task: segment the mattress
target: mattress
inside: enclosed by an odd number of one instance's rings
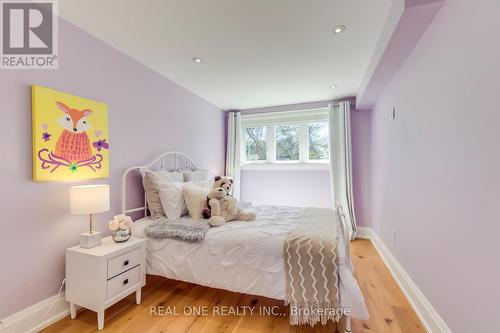
[[[210,228],[203,242],[191,242],[175,239],[150,239],[144,235],[143,229],[152,220],[148,217],[135,221],[132,229],[134,236],[147,239],[147,273],[206,286],[248,294],[268,297],[281,300],[285,300],[285,278],[283,252],[283,242],[286,234],[294,229],[304,213],[304,208],[283,206],[254,206],[257,213],[257,220],[250,222],[235,221],[227,223],[223,227]],[[364,320],[368,318],[363,296],[351,272],[351,262],[347,255],[346,246],[347,242],[339,231],[339,285],[341,306],[350,309],[352,317]],[[182,217],[187,223],[190,217]]]

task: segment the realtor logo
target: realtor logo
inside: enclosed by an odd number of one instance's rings
[[[58,21],[56,0],[37,0],[33,1],[9,0],[0,0],[1,22],[1,63],[0,68],[5,69],[58,69],[58,63],[57,49],[58,43],[57,25]]]

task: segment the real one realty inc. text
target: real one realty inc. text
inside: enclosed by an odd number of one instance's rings
[[[270,316],[287,316],[287,308],[276,306],[232,306],[216,305],[214,306],[185,306],[179,308],[175,306],[150,306],[149,312],[150,316],[226,316],[245,316],[249,315]],[[305,315],[335,315],[339,317],[350,315],[350,309],[346,308],[336,308],[299,309],[295,307],[290,307],[290,313],[294,315],[300,314]],[[312,313],[305,313],[305,311],[310,312]]]

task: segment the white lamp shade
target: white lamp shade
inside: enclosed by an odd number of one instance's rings
[[[72,215],[82,215],[98,213],[108,211],[110,208],[110,198],[109,185],[103,185],[72,186],[70,189],[70,210]]]

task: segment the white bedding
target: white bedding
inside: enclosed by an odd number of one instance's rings
[[[285,277],[283,257],[283,241],[287,232],[292,231],[303,214],[304,208],[281,206],[256,206],[258,220],[250,222],[230,222],[221,227],[211,228],[202,242],[193,243],[175,239],[156,240],[147,238],[142,231],[151,219],[146,218],[136,221],[133,226],[133,235],[147,240],[147,273],[221,289],[283,300],[285,296]],[[345,241],[339,231],[339,261],[340,301],[342,307],[350,308],[352,317],[367,320],[368,315],[362,294],[350,270],[350,260],[346,256]],[[189,216],[180,218],[189,220]]]

